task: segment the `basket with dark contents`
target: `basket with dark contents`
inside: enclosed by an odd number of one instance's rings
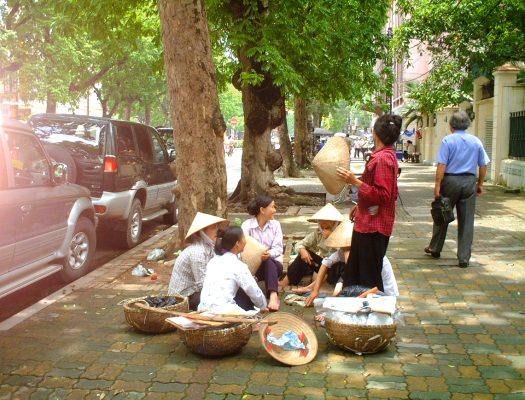
[[[191,352],[201,355],[208,356],[223,356],[238,353],[248,342],[252,333],[252,323],[236,323],[227,327],[185,330],[181,330],[180,334],[183,342]]]
[[[134,328],[142,332],[149,333],[163,333],[175,331],[176,327],[165,321],[167,317],[172,316],[171,311],[182,312],[189,312],[189,306],[187,297],[175,295],[163,295],[159,296],[147,296],[136,298],[127,299],[118,304],[123,304],[126,321]]]

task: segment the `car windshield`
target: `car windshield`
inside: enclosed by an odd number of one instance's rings
[[[37,135],[42,139],[50,143],[57,143],[70,142],[98,147],[105,132],[106,123],[97,121],[80,122],[73,120],[62,120],[40,119],[36,118],[31,120],[31,124],[34,128]]]

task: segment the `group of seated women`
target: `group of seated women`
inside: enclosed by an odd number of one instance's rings
[[[285,276],[280,281],[283,271],[283,236],[280,223],[274,219],[276,212],[275,202],[270,196],[261,195],[249,203],[248,211],[252,217],[245,221],[241,227],[236,226],[220,229],[222,224],[226,224],[227,220],[198,212],[188,231],[186,240],[189,244],[176,260],[167,293],[187,296],[192,310],[239,314],[252,310],[269,311],[278,311],[280,307],[279,291],[290,286],[297,293],[310,293],[305,304],[311,306],[315,298],[319,297],[321,288],[325,281],[334,287],[332,295],[338,296],[342,288],[342,276],[351,250],[352,222],[329,203],[307,220],[316,223],[317,228],[296,244],[297,257],[290,265]],[[261,265],[253,275],[240,257],[246,245],[246,235],[250,236],[265,246],[267,250],[261,257]],[[383,263],[382,275],[385,293],[389,295],[398,295],[397,287],[390,262],[385,256]],[[316,279],[308,286],[298,287],[304,277],[312,274],[317,273]],[[258,281],[265,283],[265,293],[259,286]]]

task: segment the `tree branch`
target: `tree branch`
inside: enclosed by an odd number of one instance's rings
[[[127,61],[127,57],[126,57],[116,62],[116,64],[108,66],[103,68],[89,79],[81,83],[70,83],[69,90],[73,92],[83,92],[90,87],[93,86],[114,67],[122,66]]]

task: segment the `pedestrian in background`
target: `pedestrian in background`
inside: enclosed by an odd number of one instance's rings
[[[434,198],[446,197],[450,199],[451,208],[456,208],[458,224],[458,244],[457,249],[458,267],[465,268],[469,265],[474,229],[474,218],[476,195],[483,194],[483,185],[486,175],[489,158],[481,142],[477,137],[466,132],[471,123],[470,119],[465,111],[459,110],[452,115],[449,123],[452,134],[443,138],[438,153],[434,192]],[[434,224],[432,238],[429,245],[423,250],[435,258],[439,258],[446,238],[448,224],[438,225]]]
[[[361,140],[359,139],[355,141],[354,146],[354,158],[358,158],[360,157],[361,147]]]
[[[415,162],[415,146],[411,140],[408,140],[407,143],[407,149],[409,157],[409,159],[411,162]]]
[[[337,175],[346,182],[359,189],[357,206],[353,208],[350,214],[350,219],[355,221],[351,245],[352,250],[347,264],[343,274],[343,286],[358,284],[371,288],[375,287],[384,292],[382,277],[383,259],[386,253],[395,218],[395,205],[398,195],[397,179],[398,173],[398,164],[396,154],[393,145],[397,140],[400,134],[402,125],[402,118],[396,115],[385,114],[378,118],[374,124],[373,135],[375,149],[370,156],[360,180],[349,170],[340,166],[337,170]]]
[[[278,295],[278,284],[280,276],[283,271],[283,236],[280,223],[274,219],[276,212],[276,208],[275,203],[271,197],[266,195],[260,195],[248,203],[247,211],[253,217],[243,222],[242,227],[243,231],[269,249],[262,256],[262,263],[255,275],[258,280],[265,281],[266,287],[266,292],[268,299],[268,309],[271,311],[278,311],[280,306],[280,301]]]

